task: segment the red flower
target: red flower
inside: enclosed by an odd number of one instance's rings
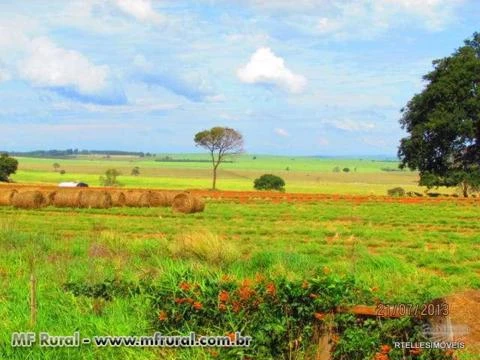
[[[383,345],[381,345],[380,349],[381,353],[386,354],[387,354],[391,351],[391,347],[389,345],[385,344]]]
[[[249,283],[245,281],[239,289],[238,291],[240,299],[244,301],[248,300],[248,299],[256,292],[249,287]]]
[[[228,333],[227,335],[229,338],[231,342],[235,342],[236,341],[236,337],[235,333]]]
[[[160,311],[158,315],[158,319],[161,321],[164,321],[168,319],[167,313],[166,312],[162,310],[163,311]]]
[[[219,304],[218,308],[219,308],[220,311],[226,311],[227,308],[225,304]]]
[[[204,307],[203,306],[200,302],[194,302],[193,304],[193,308],[196,310],[200,310]]]
[[[174,302],[178,304],[183,304],[185,301],[185,299],[181,298],[176,298],[175,297]]]
[[[324,320],[324,319],[326,315],[325,313],[316,312],[315,314],[314,312],[314,317],[318,320]]]
[[[223,290],[219,293],[219,301],[222,302],[227,302],[229,299],[229,293],[227,291]]]
[[[187,282],[182,282],[179,286],[181,290],[185,291],[189,291],[191,287]]]
[[[276,295],[276,288],[274,283],[269,283],[266,288],[267,293],[271,296],[272,296],[272,297]]]

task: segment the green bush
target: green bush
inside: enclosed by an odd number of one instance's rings
[[[391,196],[398,196],[402,197],[405,196],[406,192],[405,191],[402,187],[397,187],[387,190],[388,195]]]
[[[254,180],[254,188],[258,190],[273,190],[284,191],[284,189],[285,183],[283,179],[275,175],[269,174],[265,174],[261,176],[261,177]]]
[[[267,277],[258,273],[254,278],[237,278],[232,275],[214,275],[198,278],[189,271],[171,273],[155,281],[126,282],[122,280],[107,280],[97,284],[66,283],[63,290],[70,292],[75,296],[82,296],[109,301],[119,298],[145,296],[149,302],[148,315],[151,329],[165,334],[188,335],[191,331],[204,335],[232,335],[237,331],[253,340],[250,347],[218,348],[219,359],[298,359],[313,358],[318,346],[318,338],[332,326],[332,360],[360,360],[378,358],[400,360],[418,358],[410,356],[406,357],[403,349],[393,349],[393,341],[408,342],[429,341],[425,333],[426,320],[407,316],[398,319],[378,318],[367,318],[349,313],[337,312],[339,308],[358,304],[373,305],[376,299],[372,290],[361,285],[352,277],[340,277],[333,275],[318,275],[308,280],[292,280],[281,277]],[[453,360],[453,356],[440,349],[423,349],[420,360]]]

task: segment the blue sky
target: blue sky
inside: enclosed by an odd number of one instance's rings
[[[304,155],[395,155],[399,139],[404,135],[398,124],[400,110],[413,95],[423,88],[421,76],[430,70],[432,60],[448,55],[475,31],[479,31],[480,2],[475,0],[214,0],[68,0],[2,1],[0,10],[0,150],[25,150],[61,148],[112,149],[157,152],[194,152],[193,136],[196,132],[217,125],[233,127],[243,132],[248,153]]]

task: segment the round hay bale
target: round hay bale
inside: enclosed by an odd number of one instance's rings
[[[60,190],[62,191],[57,191],[53,198],[53,205],[57,207],[73,207],[71,208],[79,207],[80,203],[80,199],[81,193],[80,191],[64,190]]]
[[[167,192],[164,192],[165,200],[165,206],[172,206],[175,196],[179,194],[178,192],[169,191],[165,191]]]
[[[196,197],[194,197],[195,201],[194,212],[203,212],[205,208],[205,202],[202,198]]]
[[[86,208],[95,208],[104,209],[112,207],[112,200],[111,196],[108,192],[104,191],[81,191],[79,199],[79,207]]]
[[[151,191],[150,204],[151,207],[164,207],[169,206],[167,201],[167,197],[165,193],[160,191]]]
[[[126,205],[130,207],[149,207],[150,205],[150,200],[151,196],[150,192],[146,191],[129,191],[125,193],[126,201]]]
[[[112,206],[115,207],[124,207],[126,204],[126,197],[124,193],[123,192],[115,191],[110,193],[112,201]]]
[[[188,214],[189,213],[199,212],[204,210],[204,201],[188,193],[180,193],[175,196],[173,200],[172,207],[174,211]]]
[[[17,190],[13,189],[2,189],[0,192],[0,206],[10,206],[11,204],[12,199],[18,192]]]
[[[47,204],[43,195],[40,191],[27,191],[25,192],[21,192],[14,195],[11,201],[13,206],[17,208],[28,209],[34,209],[39,208]]]
[[[147,192],[142,192],[138,200],[137,207],[150,207],[152,203],[152,193],[149,191],[145,191]]]
[[[53,191],[49,192],[43,192],[43,193],[45,200],[45,206],[53,206],[54,204],[54,199],[57,193],[56,191]]]

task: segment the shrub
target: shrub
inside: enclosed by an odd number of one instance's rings
[[[394,187],[396,188],[389,189],[387,192],[389,196],[405,196],[406,192],[405,191],[402,187]]]
[[[342,171],[346,173],[350,172],[350,169],[347,167],[343,168]]]
[[[285,183],[283,179],[275,175],[269,174],[265,174],[261,176],[261,177],[254,180],[254,188],[258,190],[273,190],[284,191],[284,189]]]
[[[137,166],[136,166],[132,169],[131,174],[132,176],[136,176],[140,175],[140,168]]]
[[[100,180],[100,184],[104,186],[118,186],[120,185],[117,179],[117,178],[120,174],[119,170],[113,169],[109,169],[105,172],[105,176],[101,176],[99,180]]]
[[[18,161],[15,159],[11,157],[6,153],[2,153],[1,155],[0,153],[0,182],[8,182],[10,181],[9,176],[15,173],[18,167]]]
[[[341,170],[339,166],[335,166],[333,169],[334,174],[335,173],[339,173]]]
[[[63,169],[61,171],[60,169],[60,174],[63,175],[67,172]]]

